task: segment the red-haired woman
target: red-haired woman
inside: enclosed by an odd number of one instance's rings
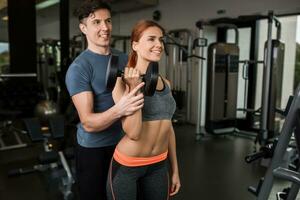
[[[159,75],[156,91],[153,96],[144,96],[144,107],[133,114],[122,118],[122,124],[125,135],[118,144],[114,153],[109,172],[107,188],[108,192],[108,198],[114,200],[132,200],[136,199],[137,193],[137,185],[144,200],[167,200],[171,196],[176,194],[180,188],[180,181],[177,161],[175,136],[172,124],[171,119],[175,111],[176,105],[175,101],[171,94],[170,85],[169,81]],[[163,41],[164,29],[155,22],[143,20],[139,22],[134,26],[131,37],[131,45],[132,49],[127,66],[125,69],[123,80],[119,77],[113,92],[113,98],[116,104],[120,100],[123,95],[128,92],[140,83],[140,75],[145,73],[150,62],[160,60],[164,49]],[[171,173],[169,177],[167,160],[171,161],[170,162]]]

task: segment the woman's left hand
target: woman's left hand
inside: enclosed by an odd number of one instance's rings
[[[170,195],[170,196],[174,196],[173,195],[177,194],[181,186],[180,181],[179,174],[177,173],[173,173],[171,179]]]
[[[122,78],[123,80],[129,88],[130,90],[130,91],[141,83],[142,80],[141,77],[139,70],[138,70],[135,68],[130,67],[126,67],[124,70],[124,74]]]

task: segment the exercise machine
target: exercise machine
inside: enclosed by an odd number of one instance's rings
[[[300,133],[300,86],[299,84],[295,92],[294,98],[291,104],[291,106],[287,115],[277,142],[276,146],[274,150],[273,157],[265,175],[263,179],[259,183],[257,188],[251,187],[249,189],[250,192],[257,196],[257,200],[263,200],[268,199],[270,194],[273,187],[274,182],[275,178],[285,179],[293,183],[289,191],[286,200],[292,200],[296,199],[300,186],[300,176],[299,171],[295,171],[283,166],[283,162],[284,156],[289,145],[293,135],[294,135],[297,149],[299,155]]]
[[[212,25],[218,28],[221,33],[229,29],[233,29],[235,33],[235,43],[229,43],[225,42],[225,38],[221,37],[222,41],[215,42],[209,45],[208,51],[206,95],[205,128],[207,132],[217,135],[231,133],[244,134],[243,131],[239,130],[237,124],[238,120],[236,115],[237,111],[242,111],[248,115],[258,116],[260,120],[257,132],[257,140],[261,145],[265,144],[267,140],[273,137],[276,129],[275,119],[277,110],[280,106],[282,79],[283,71],[284,49],[284,45],[280,40],[281,24],[271,11],[267,16],[262,16],[252,17],[251,20],[265,19],[269,19],[268,39],[265,45],[265,55],[264,60],[243,60],[239,59],[238,30],[234,24],[228,24],[229,22],[238,23],[238,19],[229,19],[205,21],[199,21],[195,24],[199,30],[199,35],[203,36],[203,26],[208,25]],[[261,108],[256,110],[252,108],[248,108],[244,99],[244,108],[237,108],[237,101],[239,68],[239,64],[243,64],[243,77],[245,81],[245,90],[244,94],[246,98],[248,75],[249,66],[263,64],[264,70]],[[198,107],[196,131],[196,140],[206,132],[201,129],[201,121],[203,121],[202,113],[203,81],[205,78],[203,72],[205,68],[203,62],[199,62],[199,67],[202,71],[199,75]],[[272,30],[270,27],[274,22],[277,29],[277,38],[272,40]],[[251,117],[252,121],[252,126],[254,126],[254,117]],[[203,56],[203,50],[198,53]]]
[[[70,165],[67,159],[73,159],[73,149],[65,149],[62,147],[55,149],[53,140],[63,140],[64,136],[64,117],[59,115],[48,117],[49,127],[41,126],[39,118],[25,118],[24,121],[25,126],[28,133],[32,142],[43,142],[44,152],[39,155],[39,164],[34,165],[30,168],[22,168],[10,170],[8,173],[9,177],[23,175],[36,172],[51,172],[51,179],[59,180],[58,186],[64,200],[70,200],[74,198],[74,194],[72,190],[72,186],[75,181]]]

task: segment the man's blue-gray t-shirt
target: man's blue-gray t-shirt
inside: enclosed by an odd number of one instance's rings
[[[66,76],[66,85],[69,92],[70,96],[83,92],[88,91],[92,92],[94,97],[94,112],[97,113],[106,111],[114,105],[114,102],[112,97],[112,93],[106,89],[106,76],[107,66],[110,56],[111,55],[101,55],[93,52],[87,49],[80,54],[72,63],[68,69]],[[84,147],[103,147],[117,144],[122,136],[122,129],[120,120],[118,120],[108,128],[102,131],[90,133],[85,131],[81,123],[77,124],[77,140],[78,144]],[[128,58],[127,55],[116,50],[112,50],[112,53],[119,56],[119,68],[123,69],[127,63]]]

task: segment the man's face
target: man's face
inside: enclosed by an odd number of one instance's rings
[[[99,9],[89,15],[87,18],[83,19],[82,23],[79,24],[81,30],[86,36],[88,43],[88,47],[91,48],[107,48],[109,47],[112,29],[111,15],[108,9]]]

